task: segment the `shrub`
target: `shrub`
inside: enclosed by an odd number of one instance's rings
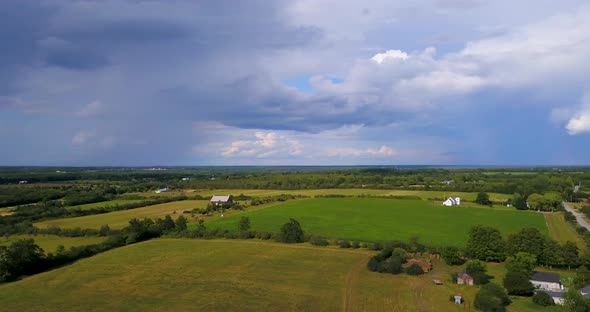
[[[309,241],[312,245],[319,246],[325,246],[329,245],[328,239],[327,241],[326,239],[319,237],[313,236],[311,237],[310,237]]]
[[[295,219],[291,218],[289,222],[285,223],[281,228],[279,236],[279,241],[286,243],[300,243],[304,241],[304,233],[299,222]]]
[[[532,300],[535,304],[543,306],[550,306],[555,304],[552,298],[548,293],[541,291],[540,291],[535,293],[535,294],[532,298]]]
[[[357,249],[361,247],[360,243],[357,241],[353,241],[351,245],[352,248]]]
[[[424,274],[424,271],[420,265],[416,263],[413,263],[413,264],[406,268],[405,271],[408,275],[420,275]]]
[[[340,248],[350,248],[351,246],[350,242],[346,240],[341,240],[339,244]]]

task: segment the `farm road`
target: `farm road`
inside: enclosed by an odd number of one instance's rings
[[[590,225],[587,221],[583,219],[582,214],[581,214],[574,209],[565,202],[562,202],[563,207],[568,211],[572,213],[576,218],[577,222],[583,227],[590,231]]]

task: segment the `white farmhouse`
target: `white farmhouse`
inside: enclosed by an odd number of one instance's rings
[[[443,205],[446,206],[451,206],[460,205],[461,200],[460,197],[449,197],[445,202],[444,200]]]

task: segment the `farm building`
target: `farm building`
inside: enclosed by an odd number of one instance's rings
[[[233,202],[232,201],[232,199],[231,195],[219,196],[215,195],[211,198],[210,203],[211,204],[216,205],[220,205]]]
[[[451,206],[460,205],[461,200],[460,197],[449,197],[445,202],[444,200],[443,205],[446,206]]]
[[[158,194],[160,193],[164,193],[169,191],[169,190],[166,186],[165,188],[159,189],[154,192]]]
[[[546,272],[535,272],[531,277],[530,281],[534,286],[535,288],[550,291],[559,292],[563,292],[564,288],[560,281],[560,275],[556,273]]]
[[[457,278],[457,284],[464,285],[474,285],[474,278],[465,271],[461,271],[463,272],[458,273]]]
[[[17,183],[19,184],[28,184],[28,181],[26,180],[22,180]]]

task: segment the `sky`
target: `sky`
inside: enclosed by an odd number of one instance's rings
[[[69,166],[260,165],[590,165],[590,9],[588,0],[550,0],[493,1],[473,0],[359,1],[345,0],[239,1],[127,0],[5,0],[0,2],[0,166],[25,165]]]

